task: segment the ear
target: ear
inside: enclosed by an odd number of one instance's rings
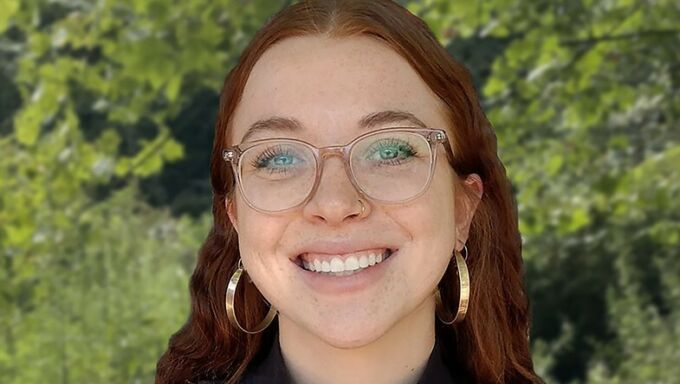
[[[456,226],[457,240],[456,249],[461,250],[467,241],[469,235],[469,231],[472,220],[483,195],[483,183],[479,175],[474,173],[468,175],[463,183],[464,185],[463,191],[457,192],[455,209],[456,211]]]
[[[225,207],[230,221],[232,225],[238,234],[238,228],[236,216],[236,212],[235,203],[234,199],[226,198],[225,199]]]

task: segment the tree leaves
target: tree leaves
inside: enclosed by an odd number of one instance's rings
[[[18,12],[20,4],[18,0],[3,0],[2,6],[0,14],[0,34],[6,30],[15,14]]]

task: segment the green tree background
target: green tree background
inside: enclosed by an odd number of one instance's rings
[[[288,1],[52,0],[0,0],[0,383],[144,383],[153,381],[156,360],[188,314],[188,282],[198,248],[211,226],[208,160],[219,90],[225,75],[257,28]],[[674,0],[600,0],[472,1],[421,0],[400,2],[427,21],[450,53],[470,69],[499,138],[499,149],[516,191],[533,319],[531,339],[536,368],[548,383],[680,383],[680,27],[680,3]]]

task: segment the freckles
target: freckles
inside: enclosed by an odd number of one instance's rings
[[[434,234],[439,227],[442,213],[441,208],[433,196],[427,194],[422,196],[422,200],[410,207],[404,218],[403,222],[408,223],[409,232],[416,236],[420,236],[424,235],[428,237]]]
[[[271,251],[275,251],[279,241],[278,241],[287,223],[282,219],[265,215],[258,212],[249,211],[244,218],[244,232],[250,234],[251,244],[257,248],[271,248]]]

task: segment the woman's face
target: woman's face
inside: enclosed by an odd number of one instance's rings
[[[245,269],[264,297],[279,311],[280,321],[317,337],[336,347],[348,347],[368,344],[419,309],[434,312],[433,292],[444,273],[454,250],[463,247],[475,204],[464,204],[464,196],[454,182],[455,174],[447,162],[443,148],[437,144],[438,159],[431,184],[424,194],[408,203],[387,205],[364,199],[365,209],[362,215],[359,192],[353,187],[340,157],[327,157],[317,190],[307,203],[293,210],[275,214],[259,212],[248,206],[237,189],[234,201],[227,201],[229,216],[238,233],[240,252]],[[363,117],[381,112],[394,111],[410,113],[428,127],[449,129],[443,104],[401,56],[379,41],[369,37],[334,39],[323,37],[297,37],[283,40],[266,51],[254,67],[232,121],[231,144],[241,142],[252,123],[275,117],[293,119],[301,124],[297,129],[258,129],[246,141],[277,137],[298,138],[319,147],[344,145],[363,133],[378,129],[399,126],[414,126],[413,122],[397,116],[368,128],[359,126]],[[382,253],[386,248],[395,251],[389,258],[352,276],[339,277],[305,270],[298,265],[301,253],[310,259],[331,260],[334,255],[342,260],[354,254],[358,261],[363,254]],[[465,182],[481,193],[481,181],[474,175]]]

